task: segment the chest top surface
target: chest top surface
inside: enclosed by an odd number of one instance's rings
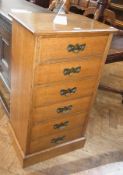
[[[61,35],[68,34],[66,35],[72,34],[77,36],[77,34],[88,33],[107,33],[114,32],[118,31],[116,29],[112,27],[99,22],[88,18],[87,17],[73,14],[61,15],[52,14],[40,13],[11,13],[10,15],[13,19],[17,21],[31,32],[36,35],[55,35],[59,34]]]

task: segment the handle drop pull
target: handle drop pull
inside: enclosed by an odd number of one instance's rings
[[[64,141],[66,136],[60,136],[62,137],[53,138],[51,141],[51,143],[55,144],[59,144],[63,142]]]
[[[85,42],[84,44],[78,44],[78,43],[74,45],[73,44],[69,44],[67,48],[68,52],[79,53],[77,52],[83,51],[84,51],[84,50],[86,46]]]
[[[65,96],[70,95],[76,93],[77,89],[75,86],[74,88],[72,88],[64,89],[60,90],[60,94],[61,96]]]
[[[65,106],[63,107],[57,108],[57,113],[67,113],[71,111],[72,109],[72,105],[67,105],[69,106]]]
[[[75,67],[69,68],[65,68],[63,72],[65,76],[68,75],[79,73],[81,70],[81,66],[76,67],[74,68]]]
[[[63,129],[68,126],[69,122],[70,121],[67,121],[63,122],[59,124],[56,124],[52,127],[55,129]]]

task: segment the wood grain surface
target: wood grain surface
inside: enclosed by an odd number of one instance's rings
[[[108,34],[110,32],[117,32],[117,29],[114,28],[104,24],[80,15],[72,14],[65,15],[65,25],[64,23],[62,24],[61,22],[61,25],[54,22],[54,19],[57,17],[57,21],[59,20],[59,16],[55,16],[57,15],[55,14],[37,13],[14,13],[14,12],[9,15],[20,23],[31,32],[35,34],[36,35],[41,35],[49,38],[49,35],[54,36],[54,32],[56,37],[60,36],[59,35],[59,34],[64,37],[67,33],[67,36],[71,36],[72,34],[72,37],[76,36],[82,36],[82,33],[87,36],[92,36],[92,32],[93,33],[98,35],[98,33],[102,33],[102,35]],[[79,20],[79,24],[78,22]]]
[[[32,140],[41,137],[45,137],[46,135],[46,137],[51,134],[56,133],[56,134],[61,133],[66,130],[73,129],[74,129],[78,127],[83,127],[86,117],[87,117],[87,113],[79,113],[81,114],[77,114],[72,116],[67,116],[60,118],[62,119],[58,118],[60,119],[51,120],[48,122],[39,123],[35,125],[32,126],[31,136]]]
[[[98,55],[102,55],[105,49],[105,46],[108,40],[108,36],[106,36],[102,34],[101,36],[96,36],[91,35],[90,37],[70,37],[56,38],[58,37],[48,38],[41,38],[40,43],[39,60],[40,63],[48,61],[56,61],[60,60],[67,59],[67,61],[74,59],[74,61],[79,60],[83,60],[83,57],[95,56],[97,59]],[[76,52],[69,52],[68,49],[69,45],[77,46],[76,45],[76,44],[81,45],[85,44],[85,48],[83,50]],[[78,20],[77,18],[76,20]],[[58,41],[59,39],[59,43]]]
[[[100,66],[100,62],[101,56],[96,56],[84,58],[81,58],[75,61],[70,61],[71,57],[68,53],[68,58],[66,59],[66,63],[65,61],[63,62],[52,64],[45,64],[37,66],[35,71],[34,80],[36,85],[40,84],[53,83],[51,82],[65,81],[65,80],[67,81],[72,79],[77,80],[75,79],[80,79],[86,77],[92,76],[96,76],[99,70]],[[80,69],[79,70],[77,73],[76,69]],[[65,72],[68,72],[68,74],[66,73],[65,75]],[[56,78],[57,75],[57,80]]]
[[[65,102],[61,102],[56,104],[54,104],[47,106],[42,107],[34,109],[33,110],[32,118],[33,122],[33,124],[35,123],[39,123],[45,121],[50,120],[54,118],[58,119],[59,117],[59,119],[65,116],[76,115],[76,113],[83,112],[87,112],[88,110],[89,109],[91,96],[87,96],[89,97],[85,97],[69,101]],[[61,112],[58,112],[58,110],[61,110]]]
[[[0,160],[0,173],[7,175],[17,175],[15,174],[23,175],[21,174],[28,175],[47,175],[58,174],[62,175],[65,174],[86,175],[90,175],[94,174],[101,175],[99,174],[105,175],[111,173],[114,175],[119,174],[117,175],[122,175],[123,149],[122,147],[123,143],[123,135],[122,137],[123,129],[123,122],[122,118],[123,110],[121,103],[121,99],[120,95],[118,95],[108,92],[98,91],[97,97],[92,111],[90,116],[88,128],[86,136],[87,136],[87,141],[85,147],[67,154],[61,155],[63,156],[58,156],[52,159],[36,164],[25,169],[21,168],[20,163],[17,156],[10,138],[8,134],[8,121],[7,117],[0,107],[0,155],[1,153]],[[118,65],[118,70],[116,74],[120,73],[120,69],[122,72],[122,63],[118,63],[117,67],[115,63],[112,65],[110,65],[110,70],[114,71],[114,75]],[[108,73],[108,69],[109,65],[106,65],[105,71]],[[115,81],[120,79],[116,76]],[[109,75],[107,73],[107,78]],[[120,163],[113,163],[118,162]]]
[[[38,107],[52,104],[63,101],[66,101],[81,97],[84,97],[90,95],[94,92],[94,87],[96,82],[96,78],[88,78],[86,79],[79,80],[73,81],[69,81],[62,83],[62,82],[55,84],[46,85],[42,86],[35,86],[34,90],[33,91],[33,105],[34,107]],[[64,90],[68,91],[68,89],[74,89],[72,88],[76,88],[76,89],[75,93],[71,93],[71,95],[69,92],[65,95],[63,95],[62,96],[61,91]]]

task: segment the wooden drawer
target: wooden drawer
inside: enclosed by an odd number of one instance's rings
[[[10,59],[11,55],[11,47],[7,41],[1,36],[0,37],[0,71],[2,75],[4,78],[4,79],[9,87],[10,87],[10,65],[11,57]]]
[[[91,58],[84,59],[80,61],[65,62],[53,64],[46,64],[38,66],[37,67],[35,71],[35,79],[34,77],[35,84],[42,84],[54,82],[63,80],[79,79],[85,77],[92,76],[96,76],[94,75],[98,74],[99,69],[101,61],[101,57],[89,57]]]
[[[36,123],[42,122],[47,120],[51,120],[53,118],[58,118],[60,119],[64,117],[65,116],[72,115],[76,115],[77,112],[83,112],[88,111],[88,110],[90,106],[91,96],[87,97],[82,98],[69,101],[55,104],[49,106],[45,106],[40,108],[37,108],[33,110],[33,122]]]
[[[92,78],[88,79],[83,79],[80,81],[76,80],[76,81],[63,82],[55,84],[53,84],[45,86],[38,86],[34,88],[33,93],[33,106],[36,107],[47,105],[48,105],[62,101],[64,101],[74,99],[79,97],[91,95],[93,92],[94,87],[96,82],[96,79],[95,78]]]
[[[0,99],[1,99],[3,104],[5,108],[5,111],[6,109],[9,114],[10,108],[10,92],[8,90],[1,77],[1,74],[0,76]]]
[[[12,26],[5,17],[0,14],[0,70],[1,68],[0,73],[1,71],[3,78],[4,76],[4,80],[5,80],[7,85],[10,87],[10,64],[11,48],[11,30]]]
[[[40,59],[40,62],[50,61],[54,60],[67,59],[69,60],[75,58],[73,59],[82,58],[82,60],[84,56],[89,56],[101,54],[104,52],[108,37],[106,36],[93,36],[89,37],[75,37],[57,38],[41,38],[39,42],[40,42],[40,51],[39,55]],[[81,48],[80,50],[78,49]],[[73,52],[72,50],[73,48]]]
[[[79,127],[81,128],[77,128],[72,130],[67,131],[63,131],[60,133],[50,135],[46,137],[42,137],[36,140],[31,142],[30,145],[30,153],[33,153],[39,151],[44,150],[51,147],[54,147],[60,144],[76,139],[81,137],[82,135],[82,127]]]
[[[49,121],[50,122],[39,123],[32,126],[31,136],[31,140],[35,140],[37,138],[45,136],[52,134],[53,134],[64,131],[65,130],[71,129],[73,128],[82,127],[84,123],[86,116],[87,118],[87,113],[80,113],[78,114],[77,114],[73,116],[69,115],[70,116],[65,116],[61,118]]]
[[[6,18],[1,15],[0,16],[0,33],[3,39],[6,40],[7,43],[9,44],[11,41],[11,34],[12,26],[6,19]]]

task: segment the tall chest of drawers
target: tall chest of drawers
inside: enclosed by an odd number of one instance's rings
[[[13,19],[12,28],[12,46],[11,81],[11,94],[10,117],[11,132],[14,138],[16,145],[17,151],[24,167],[34,163],[80,148],[85,144],[85,132],[91,107],[93,103],[99,81],[100,76],[108,51],[112,37],[112,33],[116,30],[105,25],[81,16],[73,15],[68,15],[63,19],[67,19],[67,25],[54,23],[55,14],[18,14],[11,14]]]

